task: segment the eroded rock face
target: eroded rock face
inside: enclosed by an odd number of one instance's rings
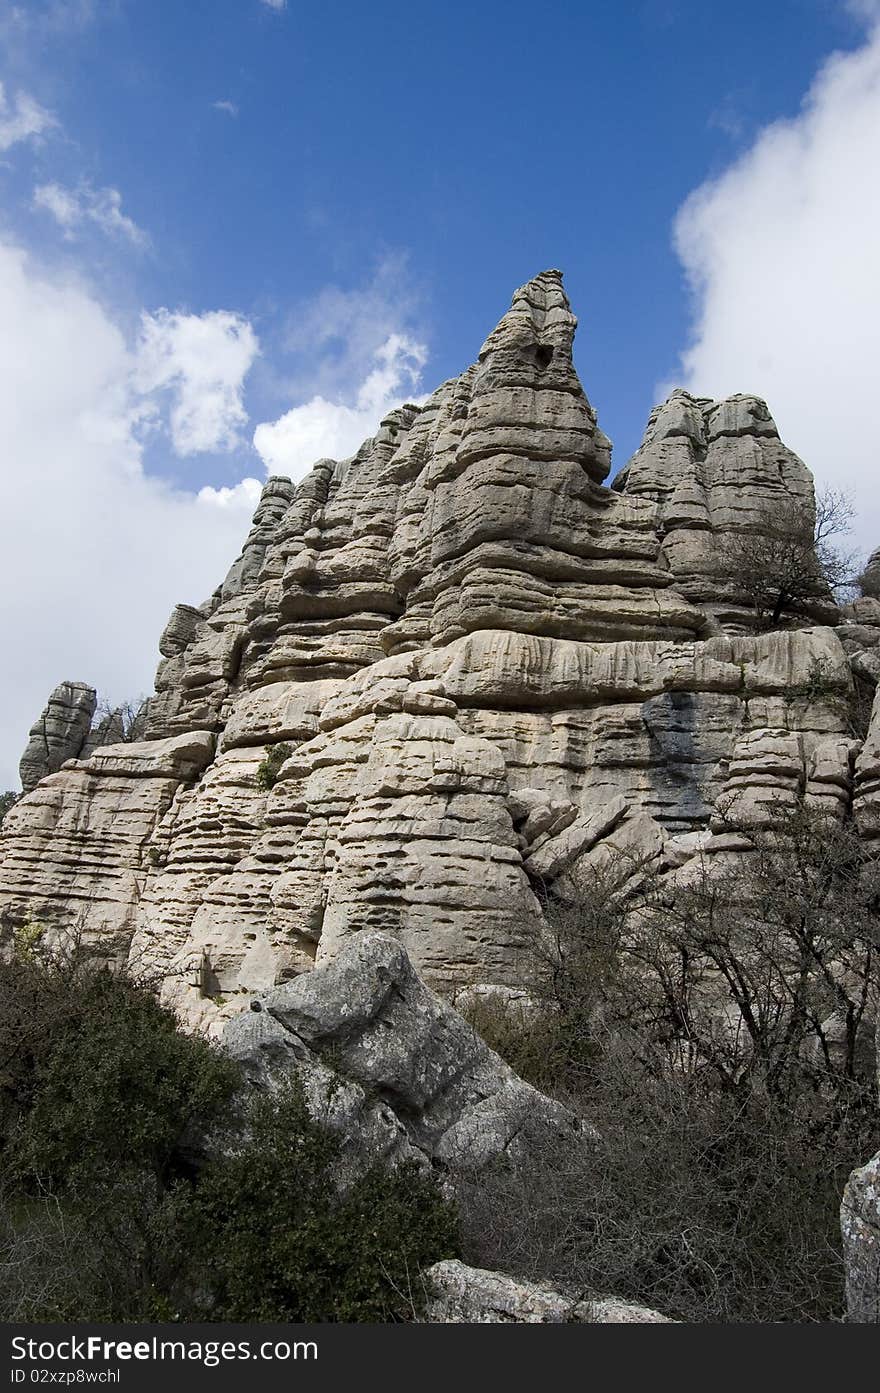
[[[242,554],[206,604],[177,606],[166,627],[145,740],[67,763],[16,804],[0,836],[0,924],[35,917],[63,928],[87,912],[91,930],[164,979],[164,993],[188,1023],[217,1030],[254,995],[330,961],[364,931],[391,933],[429,983],[440,988],[514,984],[547,887],[568,895],[614,849],[649,857],[678,875],[698,856],[732,849],[730,823],[753,826],[778,797],[846,810],[854,778],[865,828],[874,818],[874,736],[858,751],[845,708],[880,636],[880,603],[861,599],[839,627],[797,625],[757,637],[748,635],[742,598],[719,581],[714,559],[731,532],[759,532],[768,511],[787,499],[812,509],[812,481],[803,463],[782,444],[765,403],[748,396],[713,404],[678,391],[652,414],[643,445],[609,490],[610,446],[572,366],[575,322],[557,271],[547,271],[521,288],[472,367],[417,406],[394,410],[349,461],[320,460],[302,482],[268,481]],[[270,750],[288,747],[275,783],[260,775]],[[177,741],[196,741],[198,758],[163,759]]]
[[[80,682],[64,682],[54,689],[40,717],[31,729],[27,746],[20,762],[19,771],[23,792],[28,793],[46,776],[57,771],[65,761],[77,757],[85,744],[96,708],[97,697],[94,688]]]
[[[852,1173],[846,1187],[841,1208],[841,1226],[846,1274],[847,1318],[852,1323],[880,1323],[880,1152],[863,1166]]]
[[[87,761],[69,761],[61,771],[46,776],[31,793],[17,802],[3,820],[0,868],[0,901],[4,929],[37,922],[47,929],[75,932],[110,960],[125,961],[131,946],[139,899],[152,866],[147,847],[173,805],[178,792],[191,784],[213,757],[214,738],[206,731],[158,741],[102,747]]]
[[[252,1009],[236,1016],[225,1028],[223,1046],[242,1063],[251,1087],[270,1088],[291,1074],[301,1081],[312,1113],[346,1138],[346,1144],[368,1162],[422,1159],[452,1176],[472,1174],[501,1161],[528,1165],[532,1153],[552,1147],[589,1145],[592,1133],[565,1108],[522,1081],[460,1016],[421,982],[401,944],[387,935],[365,931],[341,948],[331,962],[251,1001]]]
[[[615,477],[614,487],[635,498],[649,499],[658,505],[663,538],[662,556],[677,590],[726,628],[750,622],[743,599],[730,579],[718,577],[716,563],[729,534],[761,532],[762,523],[775,508],[795,503],[810,522],[814,516],[813,484],[801,460],[782,444],[765,401],[742,394],[720,402],[697,398],[680,388],[651,413],[643,443],[626,468]],[[815,618],[833,624],[838,622],[835,605],[818,606]]]

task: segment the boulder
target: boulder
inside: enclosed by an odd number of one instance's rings
[[[586,1298],[561,1293],[555,1290],[496,1272],[470,1267],[457,1260],[446,1260],[435,1264],[422,1275],[426,1296],[426,1318],[431,1323],[513,1323],[536,1324],[593,1323],[667,1323],[669,1318],[651,1309],[611,1297]]]
[[[411,1157],[415,1152],[449,1175],[471,1174],[503,1161],[526,1163],[538,1151],[557,1145],[586,1146],[595,1134],[559,1103],[548,1098],[520,1079],[450,1005],[431,992],[416,974],[403,947],[389,935],[362,932],[341,950],[331,962],[253,1000],[251,1009],[233,1018],[224,1029],[223,1046],[242,1063],[252,1087],[266,1088],[290,1074],[303,1080],[308,1100],[319,1099],[318,1116],[328,1095],[334,1099],[330,1121],[370,1160]]]
[[[852,1173],[845,1188],[841,1209],[841,1229],[843,1241],[846,1278],[847,1319],[853,1323],[880,1323],[880,1152]]]

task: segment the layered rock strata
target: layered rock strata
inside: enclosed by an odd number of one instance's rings
[[[19,765],[19,772],[23,792],[28,793],[46,776],[57,771],[66,761],[79,755],[87,739],[96,709],[97,697],[94,688],[80,682],[62,682],[52,692],[42,713],[29,732],[29,739]]]
[[[805,465],[782,444],[765,403],[748,396],[713,404],[678,391],[652,414],[641,449],[607,489],[611,449],[572,364],[575,323],[557,271],[547,271],[522,287],[471,367],[424,402],[392,411],[350,460],[320,460],[300,484],[274,478],[266,485],[242,554],[207,603],[177,606],[159,642],[162,655],[144,741],[101,748],[45,777],[7,816],[0,842],[0,920],[9,931],[30,918],[61,928],[82,921],[111,957],[125,951],[159,977],[185,1020],[218,1030],[251,996],[332,959],[355,935],[374,929],[397,937],[427,981],[440,988],[515,982],[519,955],[540,917],[543,892],[576,893],[579,879],[612,848],[639,847],[677,875],[698,857],[730,849],[730,822],[754,824],[779,797],[847,812],[854,775],[867,827],[880,757],[853,741],[847,706],[880,632],[873,610],[812,627],[790,614],[777,632],[750,636],[742,595],[718,574],[717,555],[734,532],[755,533],[782,501],[812,510],[812,483]]]

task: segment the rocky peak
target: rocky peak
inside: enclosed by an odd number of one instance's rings
[[[23,793],[28,793],[44,777],[60,768],[66,760],[77,757],[85,742],[96,710],[97,696],[94,688],[79,682],[62,682],[52,692],[40,716],[30,730],[28,742],[20,763],[19,770]]]
[[[765,402],[743,394],[718,403],[678,390],[652,412],[640,450],[607,489],[611,449],[572,364],[575,321],[558,270],[547,270],[519,289],[472,365],[427,398],[391,411],[350,459],[318,461],[304,480],[269,479],[241,554],[207,604],[177,606],[165,629],[145,740],[90,749],[80,728],[35,775],[4,823],[0,910],[12,924],[30,916],[61,924],[84,914],[89,933],[150,963],[187,1021],[223,1021],[249,990],[266,988],[333,958],[348,938],[366,929],[393,934],[432,984],[509,983],[541,912],[536,886],[572,894],[597,858],[634,846],[676,869],[715,846],[718,804],[758,819],[775,793],[845,810],[851,797],[854,759],[862,823],[874,833],[878,765],[873,742],[857,758],[843,708],[853,677],[836,633],[786,616],[781,632],[751,636],[741,598],[718,580],[716,560],[731,533],[760,530],[779,499],[812,509],[812,481],[804,464],[782,443]],[[858,639],[862,664],[873,630],[860,621]]]

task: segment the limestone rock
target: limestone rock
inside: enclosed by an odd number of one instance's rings
[[[626,495],[653,501],[659,508],[663,543],[662,553],[678,592],[707,612],[715,623],[729,627],[750,622],[746,602],[732,582],[719,576],[716,561],[731,533],[760,533],[762,524],[775,507],[796,501],[809,519],[814,509],[812,481],[803,462],[782,444],[766,403],[757,397],[739,395],[717,403],[679,389],[651,413],[642,445],[613,484]],[[836,609],[832,603],[816,608],[819,622],[836,622]]]
[[[880,1152],[866,1164],[852,1173],[846,1186],[841,1208],[841,1225],[846,1276],[847,1318],[852,1323],[880,1323]]]
[[[131,945],[139,901],[152,866],[148,853],[151,840],[181,789],[196,779],[213,756],[214,740],[208,732],[194,732],[176,739],[100,748],[89,761],[70,761],[59,771],[44,778],[8,812],[2,827],[3,855],[0,864],[0,924],[6,932],[25,922],[40,922],[50,931],[78,933],[108,960],[125,961]]]
[[[95,689],[81,682],[63,682],[53,691],[40,717],[31,729],[27,746],[20,763],[19,771],[23,792],[29,793],[45,775],[56,772],[68,759],[77,758],[87,738],[95,711],[97,699]]]
[[[731,534],[759,534],[778,502],[814,506],[808,470],[781,442],[766,404],[753,396],[712,403],[678,391],[652,414],[642,447],[607,489],[610,447],[572,364],[575,319],[555,269],[523,285],[471,367],[427,398],[391,411],[349,460],[319,460],[304,480],[269,479],[241,554],[207,602],[177,606],[165,629],[144,740],[103,745],[117,727],[88,732],[88,689],[65,698],[41,728],[27,777],[37,785],[5,821],[0,843],[0,922],[44,916],[60,929],[76,927],[85,909],[92,928],[164,980],[163,994],[188,1024],[216,1031],[256,993],[313,970],[366,930],[393,933],[433,987],[514,986],[542,913],[537,891],[570,892],[611,858],[647,859],[676,875],[721,850],[731,818],[753,828],[781,796],[845,814],[852,791],[847,704],[880,645],[880,602],[866,597],[812,627],[789,615],[782,630],[753,636],[740,597],[717,580],[715,558]],[[880,726],[855,761],[855,807],[868,836],[880,835]],[[257,775],[269,755],[281,769],[271,789]]]
[[[609,1297],[589,1299],[565,1295],[557,1291],[499,1273],[466,1266],[458,1260],[445,1260],[435,1264],[422,1275],[427,1297],[426,1318],[433,1323],[518,1323],[541,1324],[582,1323],[666,1323],[668,1318],[651,1309]]]
[[[855,763],[855,788],[853,805],[856,821],[862,835],[872,842],[880,841],[880,685],[874,695],[868,732],[864,743]]]
[[[553,1144],[588,1145],[591,1134],[567,1109],[528,1086],[491,1050],[457,1012],[423,985],[401,945],[387,934],[360,933],[328,963],[256,999],[260,1011],[242,1013],[225,1026],[224,1047],[244,1063],[252,1083],[266,1088],[277,1074],[294,1072],[324,1096],[323,1074],[315,1081],[316,1061],[331,1068],[350,1090],[343,1105],[349,1136],[358,1133],[353,1118],[361,1115],[373,1141],[361,1144],[379,1149],[383,1156],[406,1155],[408,1145],[451,1174],[476,1172],[504,1158],[527,1164],[532,1148]],[[366,1107],[365,1098],[381,1099],[380,1111]]]

